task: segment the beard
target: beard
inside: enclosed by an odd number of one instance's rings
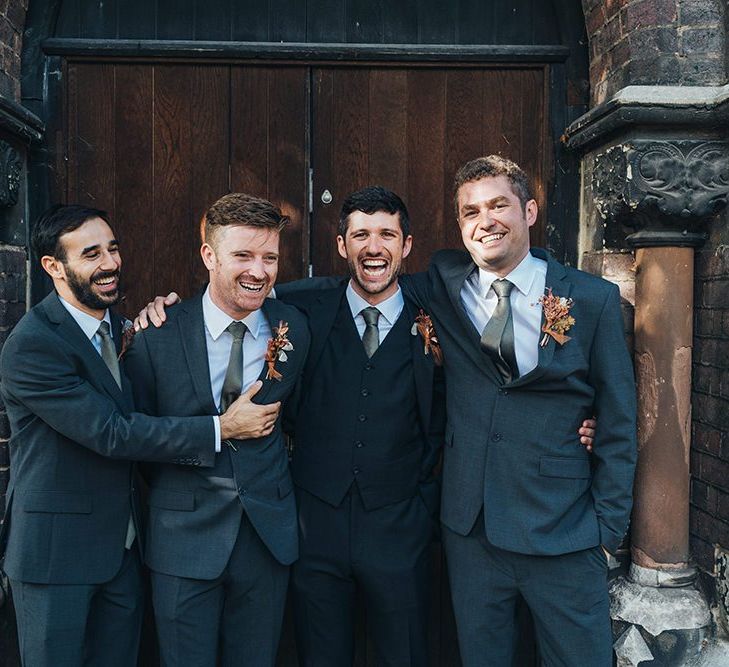
[[[100,271],[95,273],[88,279],[83,278],[71,270],[68,266],[64,265],[67,279],[67,283],[75,298],[81,303],[94,310],[104,310],[118,303],[121,298],[121,291],[118,289],[111,293],[105,294],[100,294],[94,291],[94,280],[110,277],[120,277],[120,271]]]
[[[390,263],[388,272],[383,274],[380,280],[376,281],[368,281],[362,277],[361,273],[364,271],[357,258],[348,258],[347,260],[350,276],[364,292],[374,295],[382,293],[390,287],[398,278],[401,267],[401,263]]]

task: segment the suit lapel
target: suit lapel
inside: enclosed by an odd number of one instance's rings
[[[428,434],[432,402],[433,382],[434,362],[431,354],[425,356],[424,351],[424,343],[421,335],[417,334],[411,337],[411,351],[413,363],[413,369],[417,401],[424,432]],[[408,330],[412,327],[417,313],[416,308],[409,300],[405,299],[405,306],[401,317],[407,317]]]
[[[552,288],[553,294],[560,297],[569,297],[572,289],[572,283],[567,280],[565,268],[548,253],[540,248],[534,248],[530,251],[535,257],[547,261],[547,270],[545,284],[546,288]],[[537,379],[542,376],[552,362],[557,344],[550,335],[545,346],[539,346],[537,366],[531,371],[513,382],[509,385],[515,387],[524,385]],[[545,321],[543,312],[540,327],[540,342],[542,337],[541,328]]]
[[[65,342],[77,350],[89,369],[91,378],[98,382],[122,409],[127,409],[125,398],[111,373],[95,347],[60,301],[56,293],[52,292],[43,300],[42,304],[50,322],[57,325],[57,333]],[[112,323],[116,319],[112,314]]]
[[[194,389],[200,402],[210,414],[218,414],[218,408],[215,404],[210,384],[210,375],[202,306],[202,295],[200,294],[193,298],[183,302],[180,306],[181,312],[176,321],[178,333],[192,379]]]
[[[124,317],[115,312],[110,310],[110,316],[112,327],[112,334],[118,358],[121,353],[123,345],[123,331],[126,320]],[[133,395],[131,385],[124,371],[124,366],[120,359],[119,365],[120,367],[120,374],[122,385],[122,393],[127,406],[128,411],[132,411],[134,406]]]
[[[451,306],[457,315],[461,325],[465,338],[463,347],[469,354],[477,366],[481,368],[498,384],[502,384],[501,376],[490,357],[480,347],[480,336],[465,310],[462,304],[460,294],[465,281],[476,268],[470,258],[464,253],[462,261],[455,262],[450,266],[445,266],[440,269]]]
[[[322,292],[310,308],[307,314],[312,336],[311,345],[307,362],[307,369],[316,367],[323,351],[336,318],[345,293],[347,284],[346,283],[340,287]]]

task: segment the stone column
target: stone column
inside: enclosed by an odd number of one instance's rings
[[[612,584],[612,616],[624,632],[617,643],[648,651],[642,661],[655,658],[662,648],[658,636],[672,632],[672,644],[696,645],[710,624],[708,605],[694,585],[696,570],[689,557],[689,516],[691,405],[691,355],[693,336],[693,300],[694,250],[705,241],[704,223],[725,206],[729,189],[729,143],[717,141],[633,140],[613,146],[595,157],[592,182],[595,203],[604,219],[631,228],[626,240],[635,252],[635,359],[638,400],[638,462],[634,490],[634,507],[631,526],[631,561],[627,577],[620,577]]]

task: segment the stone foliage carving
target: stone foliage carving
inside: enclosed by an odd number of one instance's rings
[[[13,206],[17,203],[20,186],[21,171],[22,165],[20,157],[18,153],[11,145],[4,141],[0,141],[0,208],[8,208]]]
[[[726,206],[729,195],[729,143],[721,141],[695,141],[636,140],[631,142],[614,146],[595,157],[592,179],[593,196],[598,210],[604,219],[621,223],[636,229],[634,237],[641,239],[662,237],[667,242],[678,233],[690,245],[697,245],[702,235],[703,223]]]

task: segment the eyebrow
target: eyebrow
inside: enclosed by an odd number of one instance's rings
[[[81,251],[80,255],[82,256],[94,251],[101,249],[101,244],[96,244],[91,246],[86,247]],[[118,241],[115,239],[111,239],[107,247],[116,246],[118,245]]]

